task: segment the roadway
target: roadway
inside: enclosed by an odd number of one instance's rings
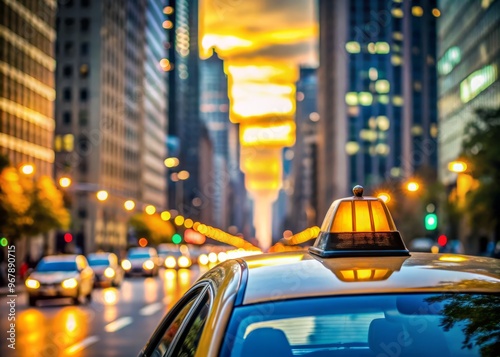
[[[199,270],[160,270],[159,276],[154,278],[133,277],[125,279],[120,288],[102,288],[94,289],[91,303],[75,306],[70,305],[70,301],[64,299],[44,301],[39,301],[37,307],[29,307],[26,293],[19,294],[16,303],[16,350],[9,349],[7,340],[9,327],[8,315],[9,311],[9,298],[5,296],[0,297],[0,356],[23,356],[35,357],[72,356],[136,356],[145,344],[165,314],[199,276]]]

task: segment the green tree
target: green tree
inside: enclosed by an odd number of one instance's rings
[[[476,111],[477,116],[477,120],[473,121],[467,125],[464,133],[465,137],[463,143],[463,156],[469,164],[471,176],[480,184],[467,195],[467,202],[466,206],[471,220],[472,226],[476,228],[483,227],[493,230],[496,243],[500,240],[500,151],[499,139],[500,137],[500,108],[495,109],[481,109]]]
[[[4,234],[12,241],[16,241],[24,236],[33,236],[47,232],[55,228],[68,228],[70,221],[70,216],[64,205],[63,196],[61,192],[57,189],[51,178],[43,176],[36,180],[21,174],[14,167],[6,167],[0,173],[0,231]]]

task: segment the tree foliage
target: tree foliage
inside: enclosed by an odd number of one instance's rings
[[[131,217],[129,224],[133,227],[138,238],[141,237],[147,238],[151,243],[156,244],[171,242],[172,235],[175,233],[175,229],[171,223],[167,221],[163,221],[158,214],[151,215],[144,213],[140,213]]]
[[[21,174],[18,170],[12,167],[6,167],[0,173],[0,231],[8,237],[14,240],[18,239],[22,236],[32,236],[47,232],[55,228],[68,228],[70,221],[70,216],[64,205],[62,193],[56,187],[51,178],[44,176],[37,179]]]
[[[494,229],[497,241],[500,240],[500,149],[499,141],[500,139],[500,108],[495,109],[482,109],[477,111],[477,120],[473,121],[466,126],[465,133],[465,138],[463,144],[463,155],[470,167],[470,171],[473,178],[478,181],[479,185],[467,195],[467,208],[471,218],[472,224],[476,227],[484,227],[490,229]]]

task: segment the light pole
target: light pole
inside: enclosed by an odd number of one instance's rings
[[[102,205],[103,225],[103,236],[102,241],[103,239],[103,244],[107,246],[109,242],[108,243],[107,224],[107,213],[104,205]],[[96,196],[97,200],[101,202],[105,202],[108,198],[109,194],[106,190],[101,190],[97,191]]]

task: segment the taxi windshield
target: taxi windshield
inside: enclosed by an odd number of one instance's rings
[[[266,348],[270,347],[276,356],[374,356],[493,356],[499,345],[500,320],[496,309],[500,302],[499,295],[461,294],[403,294],[316,298],[265,303],[239,307],[234,310],[227,333],[232,338],[226,338],[220,356],[225,357],[235,357],[255,355],[269,355],[269,350],[265,352]],[[484,323],[492,319],[491,323]]]

